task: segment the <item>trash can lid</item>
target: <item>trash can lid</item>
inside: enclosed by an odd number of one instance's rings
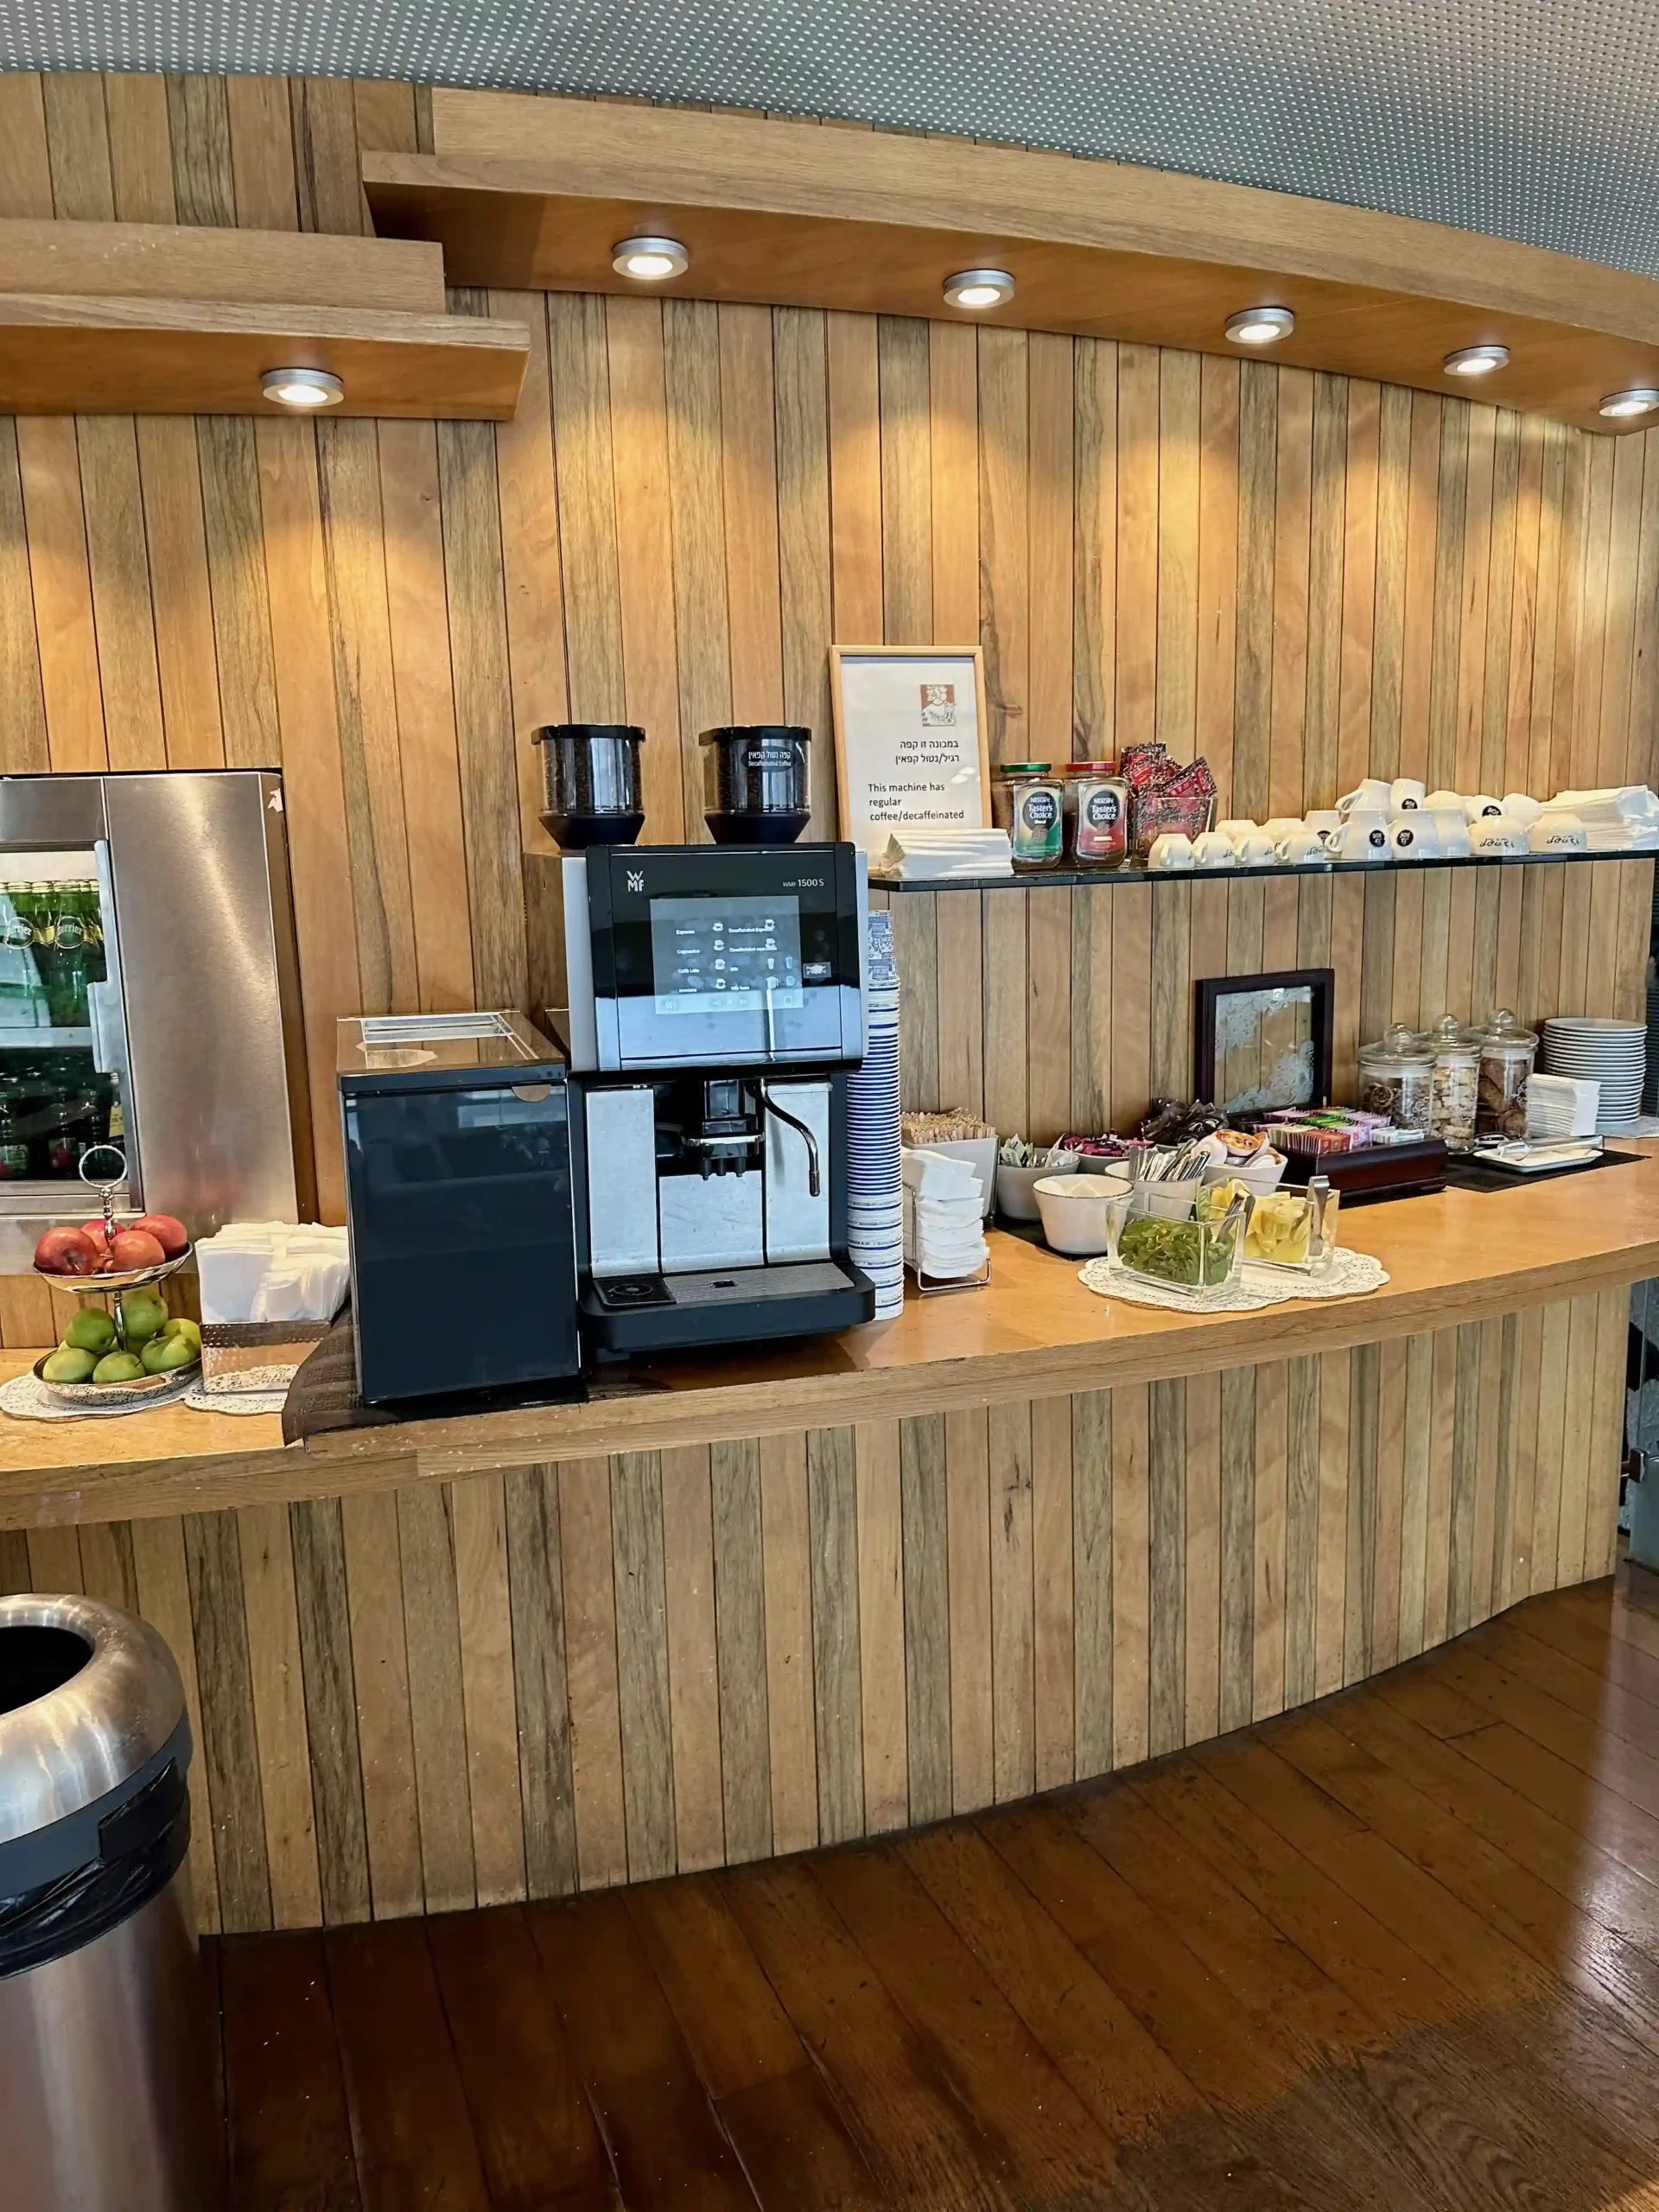
[[[177,1732],[185,1713],[182,1685],[172,1656],[161,1637],[143,1621],[105,1604],[83,1597],[30,1594],[0,1597],[0,1845],[55,1825],[118,1790],[159,1756]]]

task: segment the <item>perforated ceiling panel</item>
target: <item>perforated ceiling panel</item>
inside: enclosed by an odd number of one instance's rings
[[[0,63],[7,67],[302,73],[652,97],[830,115],[1052,146],[1374,207],[1517,238],[1659,276],[1659,0],[0,0]]]

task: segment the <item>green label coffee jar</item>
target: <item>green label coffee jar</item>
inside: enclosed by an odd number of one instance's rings
[[[993,807],[996,823],[1009,833],[1015,870],[1040,870],[1058,867],[1064,851],[1065,801],[1063,783],[1048,763],[1006,763],[997,766],[993,786]]]

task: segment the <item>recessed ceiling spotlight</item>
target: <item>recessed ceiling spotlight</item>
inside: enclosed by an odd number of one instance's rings
[[[1649,388],[1633,388],[1605,396],[1601,401],[1599,411],[1603,417],[1615,419],[1631,418],[1659,410],[1659,390]]]
[[[640,281],[660,282],[685,274],[690,260],[686,248],[677,240],[661,236],[643,235],[632,237],[617,243],[613,251],[613,268],[618,274]]]
[[[1005,304],[1014,297],[1015,288],[1014,276],[1005,270],[984,268],[963,270],[949,277],[943,287],[945,301],[954,307],[969,310],[982,310]]]
[[[1264,306],[1241,311],[1229,317],[1225,325],[1225,335],[1234,343],[1255,346],[1271,344],[1288,336],[1294,328],[1295,319],[1293,311],[1279,306]]]
[[[296,410],[318,410],[340,404],[346,396],[342,379],[330,372],[306,367],[273,369],[264,373],[260,381],[263,396],[278,404]]]
[[[1510,349],[1501,343],[1478,344],[1453,351],[1444,359],[1443,368],[1446,373],[1463,378],[1480,378],[1503,368],[1510,359]]]

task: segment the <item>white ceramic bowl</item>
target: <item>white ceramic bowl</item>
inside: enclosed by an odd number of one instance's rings
[[[1114,1216],[1127,1204],[1131,1187],[1126,1177],[1068,1173],[1042,1176],[1034,1182],[1033,1192],[1046,1242],[1057,1251],[1072,1256],[1087,1257],[1105,1254],[1111,1246]]]
[[[1220,1184],[1230,1180],[1237,1182],[1254,1197],[1265,1196],[1276,1190],[1285,1173],[1287,1162],[1284,1155],[1269,1148],[1252,1160],[1236,1166],[1218,1162],[1212,1170],[1207,1170],[1204,1178],[1205,1184]]]
[[[1029,1223],[1039,1218],[1039,1208],[1034,1193],[1036,1183],[1044,1179],[1076,1173],[1080,1155],[1068,1151],[1046,1165],[1022,1167],[999,1162],[996,1172],[996,1204],[999,1211],[1011,1219]]]
[[[1162,1217],[1178,1221],[1190,1218],[1198,1192],[1205,1179],[1201,1175],[1179,1179],[1162,1179],[1144,1183],[1138,1187],[1147,1210]]]

